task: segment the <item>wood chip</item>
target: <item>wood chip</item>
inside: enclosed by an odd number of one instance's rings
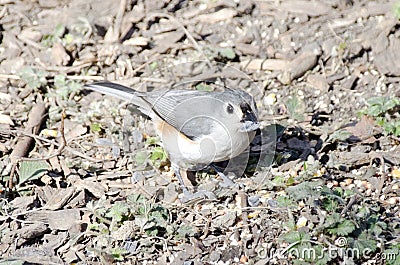
[[[250,60],[245,60],[240,63],[241,67],[246,69],[253,70],[265,70],[276,71],[285,70],[288,64],[288,60],[278,59],[254,59]]]
[[[9,115],[1,114],[0,115],[0,124],[5,124],[9,125],[14,126],[14,122],[12,120]]]
[[[48,224],[52,230],[70,230],[74,226],[75,226],[81,222],[80,209],[66,209],[64,210],[55,211],[49,210],[45,210],[33,212],[28,213],[26,217],[28,221],[40,222]]]
[[[123,42],[123,45],[140,46],[147,46],[149,43],[149,39],[144,37],[133,37]]]
[[[71,59],[64,47],[60,42],[56,42],[53,46],[51,50],[51,59],[54,64],[60,66],[65,66],[69,63]]]
[[[46,208],[52,210],[56,210],[62,208],[68,201],[76,192],[74,188],[73,187],[69,187],[64,189],[53,188],[49,186],[45,186],[37,190],[38,194],[42,201],[46,202]]]
[[[324,15],[329,13],[332,9],[330,5],[326,4],[321,1],[282,1],[282,2],[279,7],[282,10],[284,10],[288,12],[305,14],[312,17]]]
[[[329,85],[327,81],[326,77],[320,74],[312,74],[307,77],[307,82],[314,88],[319,90],[323,92],[327,92],[329,88]]]
[[[399,76],[400,74],[400,67],[399,63],[400,59],[400,40],[394,36],[390,38],[390,42],[389,46],[385,49],[382,49],[382,51],[376,55],[375,60],[374,62],[378,69],[381,74],[389,75],[394,76]]]
[[[229,8],[225,8],[210,14],[203,14],[198,16],[197,19],[202,22],[205,23],[215,23],[232,19],[233,17],[237,15],[237,11],[233,9]]]
[[[293,80],[301,76],[314,67],[317,63],[317,55],[311,52],[305,52],[301,54],[296,58],[290,62],[288,66],[288,70],[284,72],[284,74],[279,78],[282,83],[287,84],[288,84]]]

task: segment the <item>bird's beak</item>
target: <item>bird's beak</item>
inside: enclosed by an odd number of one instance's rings
[[[240,129],[241,132],[248,132],[257,130],[260,126],[260,124],[255,114],[251,111],[246,111],[241,122],[242,122],[242,126]]]

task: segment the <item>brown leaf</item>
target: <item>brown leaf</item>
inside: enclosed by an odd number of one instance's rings
[[[31,221],[47,223],[52,230],[70,230],[74,226],[80,223],[81,218],[79,209],[67,209],[58,211],[46,210],[34,212],[27,213],[27,220]]]
[[[57,42],[53,45],[51,52],[51,56],[52,62],[56,65],[62,66],[66,66],[69,62],[71,58],[70,57],[61,43]]]
[[[372,137],[376,132],[375,123],[373,119],[365,115],[363,116],[362,116],[360,121],[355,124],[354,126],[348,127],[345,129],[349,132],[356,137],[364,141]]]

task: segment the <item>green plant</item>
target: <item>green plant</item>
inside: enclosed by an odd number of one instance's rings
[[[67,33],[67,30],[65,26],[61,24],[57,24],[52,34],[50,34],[43,36],[41,43],[46,47],[51,47],[57,42],[61,42],[65,45],[71,44],[72,43],[74,38],[71,34]]]
[[[92,238],[91,249],[95,252],[100,254],[100,256],[114,259],[120,261],[124,260],[124,255],[129,252],[124,246],[127,239],[134,241],[146,241],[150,237],[165,237],[175,232],[175,228],[170,225],[169,211],[160,205],[153,203],[140,194],[134,194],[127,197],[126,201],[118,201],[111,205],[102,200],[87,203],[87,209],[92,212],[91,222],[88,224],[86,234]],[[191,234],[187,228],[187,232],[178,231],[178,235],[183,234]],[[154,248],[155,244],[142,243],[142,245],[150,245]]]
[[[304,102],[301,101],[298,97],[294,96],[289,96],[285,103],[287,109],[291,118],[299,121],[303,121],[304,120],[304,116],[303,112],[304,108]]]
[[[325,264],[342,261],[348,258],[347,254],[357,254],[352,258],[356,263],[363,262],[369,258],[361,253],[367,253],[371,256],[376,255],[385,255],[392,260],[387,260],[387,264],[395,264],[396,255],[400,250],[397,245],[383,246],[381,239],[394,234],[396,228],[386,221],[385,216],[382,212],[382,207],[377,202],[362,198],[354,191],[337,187],[331,189],[315,181],[304,181],[297,185],[285,188],[289,196],[279,196],[277,200],[279,207],[286,207],[294,212],[299,201],[306,201],[305,205],[312,205],[306,212],[318,212],[318,220],[307,219],[307,227],[297,227],[293,219],[284,225],[289,231],[280,238],[289,244],[285,251],[293,264]],[[336,251],[334,259],[323,249]],[[354,198],[358,198],[354,204]],[[329,241],[333,243],[326,244]]]
[[[48,74],[46,71],[34,69],[31,67],[25,67],[21,69],[18,74],[23,81],[31,88],[33,89],[37,89],[47,84],[47,80],[46,77]]]
[[[376,123],[384,129],[387,134],[392,134],[396,136],[400,136],[400,116],[399,112],[400,108],[400,98],[394,97],[391,98],[387,97],[375,97],[367,100],[368,108],[360,113],[374,118]]]

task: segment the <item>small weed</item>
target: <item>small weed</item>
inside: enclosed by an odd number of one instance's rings
[[[48,81],[47,82],[46,76],[49,74],[45,71],[41,70],[36,70],[30,67],[24,67],[18,74],[23,81],[31,88],[33,89],[37,89],[46,85]]]
[[[356,193],[351,190],[346,190],[339,187],[331,189],[320,185],[314,181],[312,182],[306,182],[287,188],[289,198],[278,197],[277,201],[281,207],[287,207],[294,210],[298,201],[305,201],[307,205],[315,205],[309,210],[319,212],[319,217],[325,216],[317,222],[309,220],[305,230],[296,226],[293,221],[285,224],[289,231],[280,238],[291,245],[286,249],[289,257],[293,259],[294,264],[327,264],[331,261],[339,262],[341,260],[345,260],[349,251],[358,255],[352,257],[355,262],[361,262],[366,260],[366,256],[361,253],[378,254],[382,256],[387,246],[386,251],[394,257],[399,250],[397,245],[381,246],[381,242],[378,238],[390,236],[394,228],[387,223],[383,221],[382,210],[378,204],[362,198],[358,197],[358,203],[349,205],[349,201],[353,199]],[[328,239],[332,240],[332,245],[325,245]],[[332,257],[330,251],[335,251],[335,257]],[[318,240],[323,237],[324,241]],[[297,263],[301,260],[304,263]],[[388,264],[397,264],[388,262]]]
[[[399,112],[400,108],[400,98],[395,97],[391,98],[385,97],[375,97],[367,100],[368,108],[360,113],[360,114],[369,116],[374,118],[376,123],[377,124],[382,127],[387,134],[391,134],[397,137],[400,136],[400,116]]]
[[[289,96],[285,103],[285,104],[289,113],[290,117],[295,120],[302,121],[304,120],[303,110],[304,108],[304,104],[298,97],[294,96]]]
[[[100,253],[104,257],[113,257],[116,261],[120,261],[124,260],[124,255],[130,252],[124,247],[127,242],[135,241],[147,240],[151,237],[167,237],[177,230],[177,236],[183,237],[192,234],[190,228],[186,228],[181,231],[171,226],[170,214],[168,210],[160,205],[153,203],[140,194],[135,194],[127,197],[126,201],[120,201],[116,202],[112,205],[105,205],[104,201],[92,202],[87,203],[87,207],[93,214],[91,222],[87,228],[87,235],[93,238],[93,245],[91,246],[94,252]],[[135,247],[132,251],[136,251]]]

